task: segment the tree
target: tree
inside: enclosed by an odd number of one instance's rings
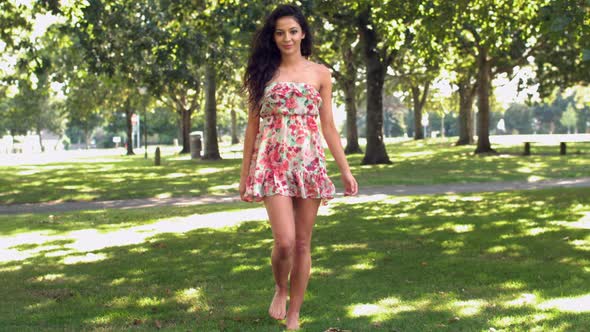
[[[28,8],[23,4],[18,5],[14,2],[10,1],[0,1],[0,38],[6,45],[5,47],[11,48],[18,44],[21,40],[16,36],[22,35],[22,31],[29,31],[32,27],[32,22],[26,19],[28,13]]]
[[[412,27],[412,32],[394,61],[392,66],[395,77],[401,84],[401,86],[410,91],[414,116],[414,139],[416,140],[424,138],[422,122],[422,113],[429,96],[432,82],[440,75],[440,70],[442,62],[443,47],[442,38],[435,32],[440,16],[434,8],[432,4],[423,5],[420,8],[419,14],[415,19],[415,23]]]
[[[347,142],[344,150],[345,154],[363,153],[358,141],[357,114],[357,85],[360,66],[362,65],[362,59],[360,56],[361,46],[354,25],[350,25],[349,19],[355,15],[352,13],[335,12],[330,8],[319,8],[320,16],[315,21],[315,28],[322,31],[322,34],[318,36],[317,48],[315,58],[330,69],[343,95],[346,117],[346,132]]]
[[[138,88],[148,84],[153,66],[154,60],[151,51],[157,43],[153,37],[158,30],[147,3],[124,0],[114,1],[103,3],[98,0],[91,0],[87,6],[81,9],[80,17],[70,17],[72,28],[79,38],[81,47],[85,53],[85,58],[88,62],[90,71],[98,75],[104,75],[109,77],[109,83],[113,87],[109,96],[111,107],[124,111],[127,124],[127,155],[133,155],[132,114],[138,110],[131,107],[141,104],[141,100],[138,101]]]
[[[505,112],[504,116],[506,127],[507,133],[518,134],[533,134],[533,113],[530,107],[524,104],[520,104],[512,103]]]
[[[362,164],[390,163],[382,137],[382,120],[383,116],[382,107],[383,84],[387,70],[402,50],[411,44],[413,36],[413,29],[419,21],[420,10],[421,6],[418,2],[391,1],[378,9],[374,9],[371,4],[366,4],[360,8],[358,19],[358,27],[360,32],[367,72],[367,150]]]
[[[57,0],[41,0],[28,3],[18,3],[11,1],[0,1],[0,39],[3,45],[0,49],[0,59],[9,51],[21,59],[14,73],[2,73],[4,84],[15,83],[19,89],[18,93],[9,101],[7,91],[7,84],[2,87],[2,93],[7,99],[2,102],[2,127],[13,135],[17,133],[24,133],[32,129],[40,133],[40,129],[48,129],[52,128],[56,131],[61,131],[61,125],[58,120],[56,104],[49,104],[49,68],[51,64],[46,55],[38,57],[36,53],[37,49],[31,39],[31,31],[33,27],[33,22],[36,15],[50,11],[56,15],[59,11]],[[33,115],[37,113],[37,118]]]
[[[151,2],[148,7],[150,20],[148,39],[151,46],[147,53],[154,59],[150,63],[148,76],[146,80],[150,91],[168,107],[176,112],[180,120],[180,134],[182,146],[180,153],[190,153],[190,134],[192,126],[192,116],[202,107],[204,78],[205,73],[204,66],[207,42],[204,33],[199,26],[199,22],[203,19],[200,13],[207,9],[203,3],[161,2]]]
[[[468,37],[463,29],[459,26],[455,25],[456,30],[445,40],[448,45],[448,56],[446,57],[444,67],[448,68],[454,75],[450,82],[457,86],[457,92],[459,99],[459,114],[458,118],[459,126],[459,137],[455,145],[469,145],[474,143],[474,137],[475,133],[473,107],[474,100],[477,92],[477,68],[475,58],[470,55],[475,46],[472,40]]]
[[[543,36],[539,21],[540,10],[545,1],[541,0],[531,1],[517,0],[513,1],[501,0],[482,0],[470,1],[464,0],[456,2],[457,6],[456,15],[452,21],[466,33],[473,46],[470,52],[471,56],[476,60],[477,74],[478,115],[477,122],[478,141],[475,153],[483,153],[496,152],[491,147],[489,139],[490,113],[490,99],[491,83],[494,77],[501,72],[511,74],[514,67],[528,63],[528,58],[536,53],[542,46]]]
[[[569,102],[566,111],[563,113],[561,117],[560,122],[563,126],[567,128],[567,133],[570,134],[571,130],[572,126],[574,128],[574,132],[577,133],[577,130],[576,125],[578,120],[577,117],[576,110],[573,104],[574,103]]]
[[[205,146],[203,159],[217,160],[221,158],[218,145],[217,126],[217,80],[227,80],[235,77],[235,63],[239,62],[241,57],[245,57],[247,53],[247,47],[251,32],[255,27],[254,22],[261,17],[261,11],[265,8],[265,4],[248,4],[235,0],[226,0],[221,2],[213,1],[208,1],[208,9],[203,12],[203,17],[199,22],[199,28],[204,32],[207,43],[205,66],[206,77],[205,110]],[[225,20],[220,20],[221,16]]]
[[[535,62],[537,66],[537,80],[540,84],[539,90],[542,96],[547,96],[557,87],[564,88],[579,84],[586,85],[590,83],[589,75],[590,69],[590,18],[588,1],[582,0],[561,0],[557,1],[549,1],[540,8],[538,20],[543,37],[543,46],[535,56]]]

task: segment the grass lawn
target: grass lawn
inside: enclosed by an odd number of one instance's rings
[[[57,163],[11,166],[0,166],[0,204],[26,203],[54,201],[79,201],[139,198],[232,194],[237,192],[241,163],[239,146],[227,147],[233,150],[225,160],[213,162],[190,160],[188,156],[164,154],[162,167],[152,166],[152,161],[143,159],[143,155],[131,156],[110,156]],[[410,141],[388,144],[387,149],[393,164],[361,166],[362,155],[349,156],[349,161],[361,187],[403,184],[434,184],[464,182],[510,181],[514,180],[529,181],[556,178],[574,178],[590,174],[589,145],[585,143],[569,144],[567,156],[559,156],[557,146],[535,146],[534,155],[524,157],[521,144],[510,146],[495,146],[501,154],[494,156],[473,156],[474,146],[455,147],[453,139],[430,139],[423,142]],[[336,185],[340,187],[339,172],[332,159],[329,163],[329,172]]]
[[[313,273],[302,314],[303,331],[324,331],[331,327],[355,331],[585,331],[590,327],[590,258],[590,194],[583,188],[502,193],[405,197],[378,196],[342,199],[321,208],[313,239]],[[145,331],[162,329],[174,331],[282,331],[281,324],[268,318],[266,312],[273,288],[269,257],[272,241],[262,205],[235,203],[193,207],[94,211],[46,215],[0,216],[0,294],[0,327],[9,331],[120,331]]]

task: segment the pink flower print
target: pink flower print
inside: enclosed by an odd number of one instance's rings
[[[273,119],[272,125],[271,125],[273,129],[281,129],[282,127],[282,121],[283,121],[282,117],[278,116]]]
[[[289,167],[289,161],[287,160],[283,160],[282,164],[280,166],[279,170],[280,172],[284,172],[288,171]]]
[[[301,133],[303,132],[301,131],[299,131],[296,139],[296,143],[299,145],[302,145],[305,141],[305,135]]]
[[[316,170],[318,166],[319,162],[318,158],[316,158],[308,164],[305,168],[310,172],[312,172]]]
[[[275,165],[281,162],[281,155],[278,148],[275,148],[272,152],[270,158],[271,156],[271,162],[274,166]]]
[[[317,124],[314,118],[309,116],[308,118],[307,116],[307,124],[308,128],[312,131],[317,131],[318,129]]]
[[[297,102],[295,98],[294,97],[290,97],[292,98],[287,99],[285,105],[288,109],[295,109],[297,106]]]

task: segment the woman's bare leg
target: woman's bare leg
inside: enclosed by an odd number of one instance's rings
[[[269,315],[276,319],[284,319],[286,315],[286,304],[288,293],[288,280],[292,265],[296,239],[295,232],[295,222],[293,210],[293,198],[279,195],[275,195],[265,198],[264,202],[269,218],[273,234],[274,242],[271,259],[273,275],[275,280],[275,293],[269,309]]]
[[[308,199],[294,198],[295,224],[295,249],[293,262],[290,277],[290,294],[289,307],[286,320],[287,329],[295,329],[299,328],[299,314],[303,301],[310,275],[311,265],[311,242],[312,232],[320,203],[320,199]]]

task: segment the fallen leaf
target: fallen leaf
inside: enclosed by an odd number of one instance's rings
[[[448,322],[450,323],[454,323],[459,321],[460,319],[460,318],[456,316],[450,319],[449,320]]]
[[[156,320],[155,323],[156,328],[161,329],[162,327],[162,325],[160,321],[158,320]]]
[[[422,267],[423,266],[427,266],[429,264],[426,262],[421,262]]]
[[[143,323],[142,320],[138,319],[134,319],[133,324],[134,325],[141,325]]]

